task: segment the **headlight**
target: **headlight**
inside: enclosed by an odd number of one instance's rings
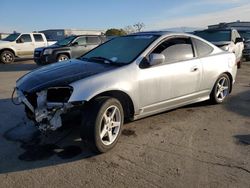
[[[47,91],[47,101],[50,102],[64,102],[62,103],[68,102],[69,99],[73,91],[73,88],[71,87],[55,87],[51,88],[48,88]]]
[[[43,55],[53,54],[52,53],[53,50],[51,49],[45,49],[43,53]]]

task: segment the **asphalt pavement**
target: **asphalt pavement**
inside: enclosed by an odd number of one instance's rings
[[[11,101],[11,95],[17,79],[21,76],[37,67],[32,60],[27,60],[8,65],[0,64],[0,183],[0,187],[84,187],[241,187],[250,187],[250,62],[244,62],[241,69],[239,69],[233,91],[223,105],[212,105],[207,102],[198,103],[129,123],[124,125],[121,138],[114,149],[104,154],[96,155],[84,147],[79,136],[79,120],[73,117],[78,114],[72,114],[72,118],[67,120],[63,129],[42,136],[34,126],[25,116],[23,105],[15,106]]]

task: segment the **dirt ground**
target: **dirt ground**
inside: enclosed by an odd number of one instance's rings
[[[0,65],[0,181],[0,187],[68,187],[185,187],[250,187],[250,63],[244,63],[238,73],[236,83],[228,100],[223,105],[211,105],[206,102],[188,106],[126,124],[124,125],[121,138],[115,148],[107,153],[100,155],[96,155],[82,145],[79,135],[79,122],[75,120],[67,121],[64,129],[42,136],[37,130],[25,117],[23,106],[16,106],[11,103],[11,95],[16,80],[22,75],[37,67],[31,59],[26,61],[20,61],[10,65]]]

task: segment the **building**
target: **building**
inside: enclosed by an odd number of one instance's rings
[[[9,33],[0,33],[0,40],[5,38],[9,35],[11,34]]]
[[[250,30],[250,22],[246,22],[236,21],[237,22],[221,23],[213,25],[209,25],[208,28],[209,29],[225,28],[234,28],[238,30]]]
[[[92,35],[100,35],[105,33],[105,31],[103,30],[91,30],[75,29],[51,29],[47,30],[40,31],[38,32],[44,33],[48,40],[50,40],[57,41],[62,39],[68,36],[73,35],[87,35],[85,34]]]

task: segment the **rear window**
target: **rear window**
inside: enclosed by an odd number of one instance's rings
[[[100,39],[98,38],[100,37],[90,36],[88,37],[87,38],[87,44],[97,44],[101,43]]]
[[[36,42],[43,42],[44,41],[42,35],[40,34],[33,34],[34,38]]]
[[[196,47],[197,52],[199,57],[203,57],[209,55],[213,50],[213,48],[211,46],[200,40],[194,38],[192,39]]]

